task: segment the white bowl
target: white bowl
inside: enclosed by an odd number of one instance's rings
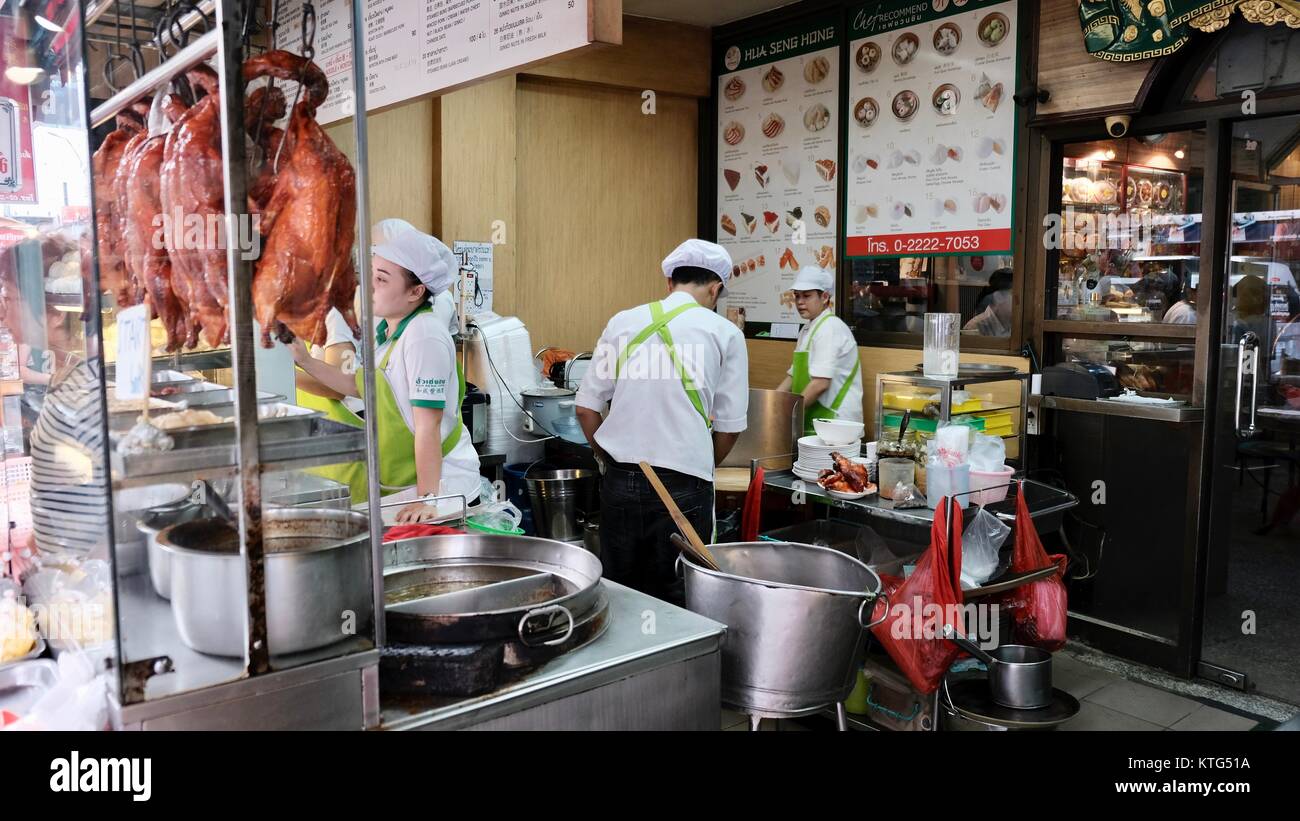
[[[843,420],[813,419],[814,428],[819,436],[826,444],[835,446],[848,445],[861,438],[864,432],[864,423]]]

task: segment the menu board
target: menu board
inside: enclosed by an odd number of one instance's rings
[[[838,229],[837,200],[838,170],[840,27],[835,18],[822,18],[766,36],[723,46],[717,80],[717,237],[734,259],[733,275],[719,309],[742,329],[754,323],[800,323],[789,290],[795,274],[805,264],[835,270]]]
[[[982,0],[871,3],[850,15],[848,87],[846,197],[846,257],[863,257],[1001,253],[1012,249],[1015,111],[1013,99],[1017,65],[1016,3]]]
[[[591,41],[588,0],[365,0],[366,107],[371,110],[429,94],[535,62],[587,45]],[[330,92],[316,119],[325,124],[353,114],[351,44],[352,0],[316,0],[315,60],[330,80]],[[289,0],[282,7],[276,37],[276,47],[302,53],[302,0]]]

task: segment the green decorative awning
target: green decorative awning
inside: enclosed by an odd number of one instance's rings
[[[1080,0],[1079,14],[1087,51],[1100,59],[1116,62],[1132,62],[1170,54],[1185,45],[1194,31],[1213,32],[1227,26],[1235,10],[1248,22],[1270,25],[1284,24],[1292,28],[1300,28],[1300,0]]]

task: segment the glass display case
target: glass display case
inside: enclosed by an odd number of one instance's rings
[[[253,313],[266,317],[253,284],[277,225],[263,232],[255,206],[279,174],[266,143],[245,140],[245,133],[278,132],[304,111],[245,106],[263,80],[247,85],[240,72],[270,47],[275,20],[258,1],[216,0],[209,12],[194,4],[117,4],[141,59],[132,62],[97,42],[103,6],[51,1],[8,5],[2,13],[16,39],[5,60],[30,63],[38,77],[55,78],[81,112],[44,124],[33,88],[4,87],[30,131],[58,129],[77,163],[38,165],[42,186],[3,200],[0,279],[0,377],[4,384],[5,501],[12,527],[0,569],[0,596],[18,590],[35,618],[41,652],[83,651],[113,679],[114,724],[134,728],[365,727],[378,722],[375,677],[381,633],[382,564],[374,429],[344,425],[297,403],[289,339],[311,337],[292,312],[328,284],[290,297],[265,336]],[[352,118],[354,154],[345,159],[356,186],[334,185],[340,211],[357,217],[329,228],[354,240],[368,232],[364,114]],[[309,82],[315,26],[303,25],[282,59],[303,66],[271,87],[291,101]],[[316,18],[312,3],[274,3],[281,13]],[[344,241],[350,271],[365,264],[354,241]],[[360,325],[371,327],[369,294],[359,289]],[[364,394],[374,396],[374,370],[363,370]],[[362,334],[362,362],[372,362],[372,338]],[[57,22],[55,28],[28,25],[33,13]],[[185,234],[165,227],[172,216],[185,220]],[[221,230],[190,232],[191,223]]]
[[[1182,400],[1189,400],[1193,390],[1195,348],[1194,344],[1132,340],[1116,340],[1073,338],[1061,339],[1061,362],[1086,362],[1102,364],[1113,371],[1120,387],[1143,393]]]
[[[1199,206],[1199,185],[1189,190],[1188,171],[1105,159],[1121,155],[1114,146],[1083,153],[1093,145],[1067,146],[1063,160],[1058,264],[1054,319],[1103,322],[1192,324],[1199,255],[1200,221]],[[1151,162],[1163,162],[1166,155],[1151,153],[1149,144],[1138,142],[1142,148],[1127,152]],[[1179,147],[1169,159],[1176,163],[1188,157],[1188,149]],[[1167,142],[1171,135],[1157,135]],[[1124,149],[1127,141],[1115,141]]]

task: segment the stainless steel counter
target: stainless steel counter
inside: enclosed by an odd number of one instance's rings
[[[717,729],[720,706],[720,649],[724,625],[607,580],[601,582],[609,599],[610,619],[606,632],[592,643],[560,656],[517,682],[483,696],[460,699],[381,696],[381,725],[383,729],[400,730],[504,729],[594,730]]]
[[[1082,399],[1045,395],[1035,395],[1030,397],[1030,406],[1054,410],[1179,423],[1204,421],[1204,408],[1183,405],[1175,406],[1156,406],[1104,399]]]

